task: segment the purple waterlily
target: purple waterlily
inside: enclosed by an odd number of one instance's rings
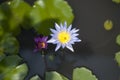
[[[40,37],[41,36],[34,38],[35,43],[35,47],[34,52],[40,51],[42,49],[47,49],[48,44],[47,43],[48,36],[47,38],[46,36]]]

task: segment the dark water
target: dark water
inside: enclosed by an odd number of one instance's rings
[[[72,72],[73,68],[78,67],[84,66],[92,70],[94,74],[98,77],[99,80],[119,80],[120,78],[120,69],[114,59],[114,56],[116,52],[120,51],[120,46],[117,46],[115,42],[116,35],[120,33],[120,5],[118,5],[112,2],[112,0],[92,0],[88,1],[84,0],[67,0],[73,9],[74,15],[75,13],[75,18],[73,22],[73,26],[78,28],[80,29],[79,34],[79,38],[82,39],[82,42],[74,45],[75,53],[70,52],[69,50],[65,49],[65,54],[60,54],[60,51],[56,52],[55,60],[52,61],[48,60],[48,56],[51,55],[49,54],[46,55],[47,63],[47,69],[45,69],[45,66],[44,61],[40,53],[33,53],[34,46],[34,42],[33,39],[36,34],[32,34],[35,32],[33,30],[27,31],[22,31],[22,32],[18,39],[19,39],[21,47],[20,54],[20,56],[24,58],[24,60],[27,64],[29,67],[29,72],[27,78],[26,76],[26,80],[29,80],[30,77],[36,74],[40,74],[38,75],[43,78],[45,70],[47,71],[54,70],[55,70],[63,74],[69,78],[70,80],[72,77]],[[112,20],[114,25],[112,30],[110,31],[106,31],[103,26],[104,21],[108,19],[110,19]],[[53,53],[55,52],[50,50],[56,47],[51,45],[50,44],[48,52]],[[31,3],[33,3],[34,0],[25,0]]]

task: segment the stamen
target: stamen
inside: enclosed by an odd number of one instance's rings
[[[58,36],[58,40],[62,43],[64,44],[65,43],[69,42],[70,38],[70,34],[68,32],[64,31],[63,31],[59,33]]]

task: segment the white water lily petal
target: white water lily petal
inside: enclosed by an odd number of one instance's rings
[[[80,34],[73,34],[71,35],[75,37],[79,35]]]
[[[62,44],[62,48],[65,48],[66,44]]]
[[[79,39],[77,40],[75,41],[77,42],[81,42],[81,40]]]
[[[72,27],[72,25],[70,25],[67,30],[69,33]]]
[[[56,33],[57,31],[53,29],[49,29],[52,31],[50,32]]]
[[[79,29],[75,29],[75,28],[71,30],[71,33],[75,33],[79,31]]]
[[[55,35],[53,34],[49,34],[53,37]]]
[[[72,45],[69,44],[65,46],[67,47],[67,48],[73,52],[74,52]]]
[[[51,39],[46,42],[48,43],[53,43],[57,40],[53,39]]]
[[[80,30],[75,28],[73,29],[72,30],[72,26],[71,24],[68,28],[67,25],[67,24],[65,21],[64,25],[60,24],[60,27],[56,22],[55,25],[56,30],[54,29],[50,29],[52,32],[51,36],[53,37],[49,40],[48,39],[48,43],[52,43],[57,45],[55,49],[56,52],[60,47],[65,48],[65,47],[72,51],[73,53],[74,51],[74,50],[72,46],[72,44],[76,43],[74,42],[78,42],[82,41],[78,38],[77,37],[79,34],[76,33]]]
[[[61,29],[59,30],[63,29],[63,27],[62,22],[60,25]]]
[[[66,30],[67,28],[67,22],[64,22],[64,26],[63,26]]]
[[[55,49],[56,52],[61,46],[60,42],[59,45],[58,43]]]
[[[55,22],[55,27],[58,32],[60,30],[60,26],[56,23]]]

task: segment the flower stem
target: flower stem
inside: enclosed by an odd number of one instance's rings
[[[42,51],[42,56],[44,63],[45,70],[44,72],[44,76],[45,78],[45,74],[47,70],[47,62],[45,54],[44,56],[44,51]]]

